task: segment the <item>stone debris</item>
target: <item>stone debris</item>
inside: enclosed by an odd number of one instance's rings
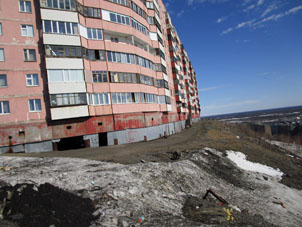
[[[46,184],[50,187],[58,188],[71,193],[83,200],[90,200],[92,207],[89,213],[90,226],[174,226],[191,226],[212,225],[225,226],[231,222],[238,226],[299,226],[302,220],[301,210],[302,198],[302,191],[287,187],[273,178],[268,181],[264,180],[261,174],[256,172],[248,172],[238,169],[234,163],[227,158],[225,153],[209,148],[203,150],[197,150],[186,154],[176,161],[165,163],[150,162],[127,165],[81,159],[63,158],[35,158],[1,157],[0,166],[10,166],[11,170],[7,172],[0,171],[0,177],[2,181],[10,184],[12,188],[25,184],[36,185],[29,187],[34,194],[40,191],[40,187]],[[209,188],[226,201],[233,205],[223,204],[215,198],[208,197],[203,199],[204,193]],[[16,212],[16,217],[8,219],[4,214],[4,220],[0,220],[0,227],[3,221],[11,221],[15,224],[21,224],[25,217]],[[286,213],[277,206],[273,205],[274,197],[281,198],[287,205]],[[6,187],[0,182],[1,190]],[[67,201],[63,203],[71,209]],[[47,227],[51,225],[60,226],[50,222]],[[76,224],[72,226],[80,226]]]

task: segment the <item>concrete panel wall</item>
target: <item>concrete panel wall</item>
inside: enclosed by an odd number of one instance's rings
[[[84,141],[85,140],[89,140],[90,142],[90,147],[99,147],[99,138],[98,134],[94,134],[92,135],[87,135],[83,136]]]
[[[78,36],[71,35],[47,34],[45,34],[44,32],[43,37],[44,44],[57,45],[68,45],[77,46],[81,46],[81,44],[80,37]]]
[[[85,82],[49,82],[48,86],[49,88],[49,93],[52,94],[73,93],[85,93],[86,91],[86,86]]]
[[[183,128],[182,129],[182,125],[180,121],[174,123],[175,127],[175,133],[177,133],[181,132]]]
[[[146,128],[141,128],[137,129],[129,129],[121,131],[109,132],[107,135],[108,141],[108,145],[114,145],[114,140],[116,139],[118,140],[118,144],[125,144],[135,142],[144,141],[144,137],[146,134]]]
[[[51,116],[52,120],[65,119],[76,118],[80,117],[89,116],[88,110],[88,106],[71,106],[71,107],[53,108],[51,108]]]
[[[67,69],[65,68],[72,69],[82,69],[84,68],[83,64],[83,60],[82,59],[64,58],[46,58],[46,63],[47,69]]]
[[[53,151],[53,149],[52,142],[50,141],[46,141],[44,142],[34,143],[26,144],[25,147],[25,153],[31,153],[42,152],[46,152]]]
[[[0,154],[2,154],[8,152],[10,148],[11,148],[14,153],[23,152],[25,151],[25,149],[24,145],[15,145],[17,146],[5,147],[0,147]]]
[[[43,20],[48,20],[63,21],[74,22],[78,22],[78,15],[76,12],[72,12],[59,10],[45,9],[41,9],[41,16]]]

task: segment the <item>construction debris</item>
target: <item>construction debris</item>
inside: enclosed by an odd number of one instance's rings
[[[205,199],[206,199],[207,195],[210,193],[221,202],[225,204],[229,204],[227,201],[220,196],[215,193],[212,189],[208,189],[204,197],[202,198]]]

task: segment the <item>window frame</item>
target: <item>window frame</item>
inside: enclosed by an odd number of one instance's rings
[[[29,112],[42,112],[42,106],[41,99],[30,99],[28,100],[29,108]],[[34,109],[32,111],[31,108],[31,102],[32,100]],[[40,109],[37,108],[40,107]]]
[[[32,6],[31,1],[25,0],[19,0],[19,12],[24,13],[32,13]],[[25,3],[29,3],[30,4],[30,8],[28,12],[27,10],[27,6],[29,6]],[[23,3],[24,12],[23,10],[22,12],[22,8],[21,3]]]
[[[33,25],[23,24],[20,25],[21,29],[21,36],[24,37],[34,37],[34,29]],[[29,35],[29,32],[28,27],[31,27],[32,29],[32,34]],[[23,32],[25,29],[26,34],[24,36]],[[26,26],[26,28],[23,28],[23,26]]]
[[[26,86],[29,87],[38,87],[40,85],[39,82],[39,75],[36,73],[32,73],[34,74],[27,74],[25,75],[26,81]],[[32,81],[32,85],[30,85],[29,86],[28,81]],[[36,81],[39,83],[35,84],[35,82]],[[36,79],[33,77],[36,76]],[[27,77],[30,76],[30,78]]]
[[[24,57],[24,62],[37,62],[36,50],[34,49],[23,49]],[[34,51],[34,59],[31,60],[30,57],[30,51]]]
[[[10,110],[9,101],[3,100],[4,101],[0,101],[0,115],[6,115],[11,113]],[[4,109],[4,104],[5,102],[8,106],[8,112],[4,112],[5,108]]]
[[[3,35],[2,27],[2,23],[0,23],[0,36]]]
[[[0,62],[5,62],[5,55],[4,48],[0,48],[0,54],[2,50],[3,60],[0,59]]]
[[[7,80],[7,74],[0,74],[0,80],[2,75],[3,77],[5,82],[3,86],[2,87],[0,83],[0,88],[7,88],[8,87]]]

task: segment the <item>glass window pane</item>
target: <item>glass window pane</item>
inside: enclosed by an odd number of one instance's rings
[[[58,0],[53,0],[53,8],[58,8]]]
[[[96,39],[97,39],[97,33],[96,29],[92,29],[93,34],[93,38]]]
[[[93,38],[92,33],[92,29],[90,28],[87,29],[88,37],[90,39],[92,39]]]
[[[63,22],[59,22],[59,33],[61,34],[65,34],[66,33],[65,30],[65,23]]]
[[[29,100],[29,107],[30,111],[34,111],[34,100]]]
[[[108,94],[104,94],[104,96],[105,104],[109,104],[109,98]]]
[[[66,26],[67,34],[71,34],[71,23],[70,22],[66,22]]]
[[[115,22],[116,22],[116,14],[112,13],[110,13],[110,21]]]
[[[41,111],[42,110],[41,106],[41,102],[40,99],[36,99],[35,102],[36,107],[35,105],[36,109],[36,111]]]
[[[98,34],[96,35],[98,35],[98,39],[102,40],[102,31],[103,30],[99,29],[97,31]]]
[[[31,13],[32,11],[31,6],[31,2],[30,1],[26,1],[26,12],[27,12]]]
[[[51,82],[63,81],[63,70],[48,70],[48,81]]]
[[[51,29],[51,21],[47,20],[45,20],[44,23],[44,31],[48,33],[52,32]]]

